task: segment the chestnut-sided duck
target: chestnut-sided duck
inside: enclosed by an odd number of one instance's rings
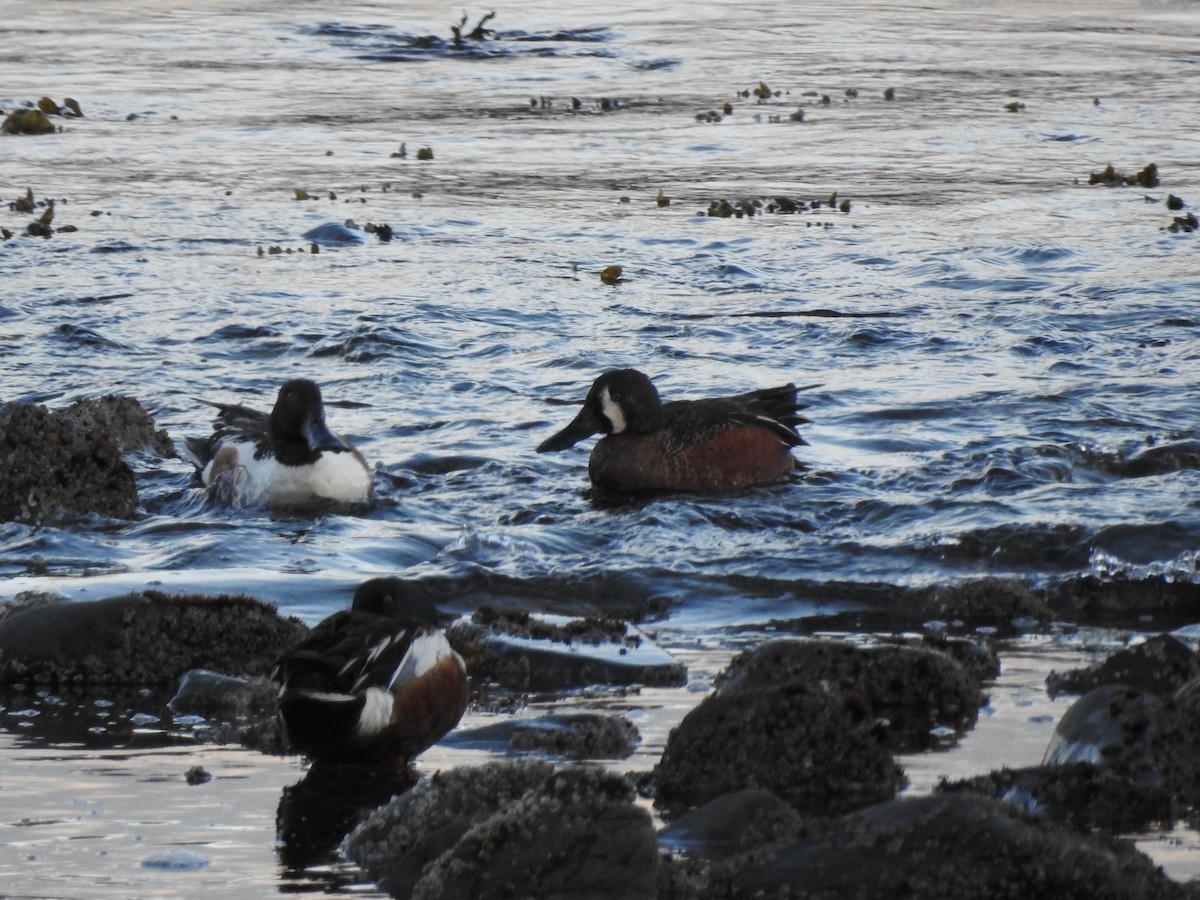
[[[186,448],[199,470],[200,479],[217,501],[237,505],[274,504],[300,504],[317,501],[364,501],[372,493],[372,474],[364,457],[348,440],[333,433],[327,426],[320,388],[311,380],[295,379],[281,385],[273,410],[268,414],[239,405],[210,403],[218,409],[214,434],[205,440],[188,439]]]
[[[590,453],[589,476],[595,487],[618,491],[647,491],[724,492],[786,480],[797,464],[791,448],[807,444],[795,429],[809,420],[800,415],[795,384],[753,391],[728,397],[662,402],[654,385],[645,374],[632,368],[606,372],[596,379],[573,422],[538,446],[537,452],[562,450],[595,433],[604,434]]]
[[[355,763],[393,767],[401,775],[413,758],[437,742],[459,722],[467,705],[469,685],[464,660],[453,650],[438,623],[438,611],[431,601],[413,595],[398,578],[375,578],[358,586],[350,608],[324,619],[303,640],[280,657],[271,676],[279,685],[279,713],[285,734],[296,748],[319,762]]]

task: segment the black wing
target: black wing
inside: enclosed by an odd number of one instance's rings
[[[372,686],[388,688],[420,628],[392,618],[343,610],[321,622],[307,637],[280,658],[272,675],[284,691],[304,691],[353,694]]]
[[[664,413],[669,424],[678,423],[682,431],[698,435],[715,435],[732,425],[755,425],[769,430],[788,446],[806,445],[806,441],[798,434],[797,427],[811,421],[799,413],[806,406],[797,400],[799,389],[791,383],[777,387],[757,390],[725,398],[715,398],[692,401],[674,401],[664,404]]]
[[[218,410],[214,423],[214,431],[211,436],[201,439],[188,437],[185,441],[187,451],[198,468],[202,468],[212,459],[220,445],[228,441],[251,442],[255,445],[256,454],[270,448],[269,426],[269,414],[240,405],[222,404],[201,400],[201,402]]]

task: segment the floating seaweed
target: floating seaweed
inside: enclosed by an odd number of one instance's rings
[[[843,213],[849,213],[852,205],[848,199],[844,199],[839,202],[836,190],[826,201],[816,200],[805,201],[781,195],[777,196],[734,200],[724,199],[712,201],[707,210],[699,214],[703,216],[726,218],[746,218],[761,214],[796,214],[816,211],[823,208],[837,209]]]
[[[1111,186],[1138,186],[1146,188],[1157,187],[1160,183],[1157,167],[1155,163],[1150,163],[1141,170],[1132,176],[1119,172],[1110,164],[1100,172],[1090,174],[1088,181],[1089,185],[1100,184]]]

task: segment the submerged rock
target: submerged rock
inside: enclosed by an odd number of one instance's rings
[[[447,629],[447,638],[466,661],[476,683],[491,682],[512,690],[561,690],[595,684],[681,686],[686,682],[686,669],[632,625],[616,619],[604,618],[575,619],[562,616],[538,615],[486,606],[479,608],[470,618],[457,621]]]
[[[51,412],[41,405],[12,403],[0,406],[0,470],[6,474],[0,485],[0,520],[43,525],[91,513],[128,519],[137,511],[138,497],[133,472],[121,455],[144,447],[163,457],[175,456],[173,444],[165,431],[155,429],[152,417],[133,398],[110,395],[97,399],[80,400],[66,408]]]
[[[27,604],[0,619],[0,683],[155,684],[171,683],[189,669],[202,668],[230,674],[267,675],[279,654],[299,639],[308,630],[298,619],[280,617],[274,607],[244,595],[174,596],[153,590],[89,602],[56,601]]]
[[[499,753],[538,753],[572,759],[622,759],[631,755],[640,739],[637,729],[626,716],[587,712],[548,715],[524,719],[512,719],[475,728],[455,730],[441,742],[446,745],[484,749]]]

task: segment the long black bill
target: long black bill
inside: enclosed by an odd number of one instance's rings
[[[563,429],[540,444],[535,450],[539,453],[562,450],[571,447],[579,441],[602,430],[603,424],[597,415],[593,413],[590,404],[586,404],[572,421]]]
[[[345,442],[328,428],[323,418],[316,418],[308,423],[304,433],[311,449],[317,451],[347,452],[351,449]]]

